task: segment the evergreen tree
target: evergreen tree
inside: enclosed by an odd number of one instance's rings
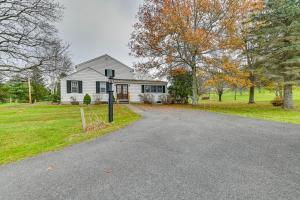
[[[8,82],[10,96],[14,101],[19,102],[28,102],[28,86],[27,82],[22,79],[23,78],[17,77],[15,77]]]
[[[192,94],[192,74],[189,72],[184,68],[178,68],[171,71],[169,79],[171,83],[171,87],[170,85],[169,90],[170,95],[176,99],[176,101],[180,101],[182,103],[188,103],[188,99]]]
[[[272,79],[284,82],[284,103],[283,108],[288,109],[293,108],[292,86],[300,80],[300,0],[269,0],[262,11],[254,17],[256,27],[253,33],[257,36],[256,51],[259,63],[264,67],[265,73]]]
[[[36,67],[36,68],[33,69],[31,76],[32,95],[32,99],[35,101],[42,101],[46,99],[49,95],[50,93],[48,89],[46,87],[44,81],[43,75],[40,69]]]
[[[9,87],[5,84],[0,82],[0,103],[2,103],[6,102],[9,98]]]

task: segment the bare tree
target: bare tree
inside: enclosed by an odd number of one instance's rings
[[[38,67],[46,67],[45,63],[52,59],[47,53],[47,49],[57,45],[57,30],[54,25],[57,22],[61,19],[63,8],[59,3],[54,0],[0,0],[0,72],[13,72],[17,73],[26,71]],[[49,69],[43,68],[44,71]]]
[[[53,93],[58,90],[59,84],[59,80],[65,76],[72,71],[73,71],[73,63],[70,56],[69,51],[68,52],[70,44],[64,44],[60,42],[56,44],[56,45],[49,49],[48,54],[49,58],[51,58],[49,61],[44,64],[43,68],[48,70],[46,74],[45,72],[45,76],[47,77],[49,87]]]

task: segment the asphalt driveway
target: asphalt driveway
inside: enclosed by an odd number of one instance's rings
[[[43,154],[37,157],[0,167],[0,200],[81,200],[98,199],[104,200],[117,199],[126,199],[130,200],[139,199],[191,199],[217,200],[224,199],[232,200],[239,199],[267,200],[286,199],[300,199],[300,126],[262,121],[190,110],[155,109],[138,110],[144,115],[143,119],[128,127],[102,138],[69,147],[61,151]]]

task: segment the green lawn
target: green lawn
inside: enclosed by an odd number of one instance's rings
[[[234,92],[231,90],[225,90],[225,91],[222,98],[224,102],[243,102],[247,103],[249,99],[249,90],[244,90],[241,95],[239,91],[237,93],[237,100],[234,100],[234,96],[235,96]],[[256,89],[255,94],[255,101],[258,102],[269,102],[275,98],[275,93],[265,89],[261,89],[261,90]],[[300,87],[294,87],[293,90],[294,99],[296,100],[300,100]],[[218,97],[216,93],[212,91],[211,96],[211,100],[216,101],[218,100]],[[201,99],[200,102],[201,104]]]
[[[198,109],[212,112],[216,112],[235,115],[252,118],[268,120],[279,122],[283,122],[296,124],[300,124],[300,101],[296,101],[297,108],[293,110],[286,111],[279,107],[274,107],[268,102],[258,102],[253,105],[249,105],[245,103],[225,102],[221,103],[215,102],[206,103],[202,103],[197,106],[187,105],[174,105],[177,107],[193,109]]]
[[[211,100],[206,101],[201,99],[198,106],[184,105],[178,105],[176,106],[195,109],[199,109],[207,111],[217,112],[236,115],[253,118],[260,119],[298,124],[300,124],[300,87],[295,87],[293,93],[294,91],[294,99],[296,108],[293,110],[286,111],[279,107],[273,107],[270,102],[274,99],[275,95],[274,93],[264,89],[260,91],[256,90],[255,93],[255,98],[256,104],[252,105],[249,105],[248,102],[249,95],[247,91],[243,91],[242,94],[237,93],[237,100],[234,100],[234,93],[230,90],[225,91],[223,98],[223,102],[218,102],[218,97],[215,93],[211,93]]]
[[[83,133],[81,123],[80,110],[79,106],[63,105],[53,105],[39,104],[35,105],[23,104],[1,104],[0,109],[0,164],[2,164],[18,160],[27,157],[33,156],[42,152],[44,152],[56,150],[71,144],[77,143],[81,141],[91,139],[105,134],[118,129],[132,123],[140,118],[140,116],[129,109],[125,106],[121,105],[115,105],[115,122],[110,125],[106,123],[104,128],[93,132]],[[89,106],[85,107],[85,114],[88,126],[93,125],[96,118],[107,121],[107,105],[99,105],[97,106]]]

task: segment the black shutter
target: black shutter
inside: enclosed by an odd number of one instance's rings
[[[96,81],[96,93],[99,94],[100,92],[100,81]]]
[[[166,86],[163,86],[163,93],[166,93]]]
[[[79,93],[80,93],[84,92],[82,91],[83,87],[83,85],[82,81],[78,81]]]
[[[145,93],[144,90],[144,85],[142,85],[141,88],[141,93]]]
[[[107,78],[107,69],[105,69],[105,75]]]
[[[67,80],[67,93],[71,93],[71,81],[69,80]]]
[[[115,70],[112,70],[112,77],[115,77]]]

